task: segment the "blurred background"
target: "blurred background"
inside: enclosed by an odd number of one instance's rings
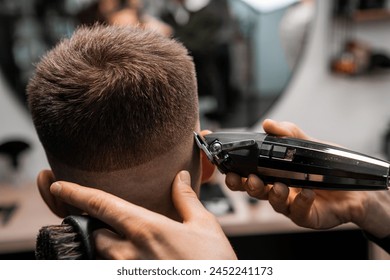
[[[296,58],[286,57],[282,40],[297,40],[301,38],[280,38],[280,31],[289,37],[303,34],[287,34],[296,30],[288,30],[288,23],[284,23],[286,30],[280,30],[280,25],[289,6],[297,1],[243,1],[229,0],[199,1],[165,0],[161,1],[109,0],[96,1],[88,0],[62,0],[58,1],[32,0],[1,0],[1,37],[0,64],[4,77],[21,103],[25,103],[25,86],[34,68],[34,62],[60,39],[69,36],[79,24],[92,24],[96,21],[117,24],[138,24],[139,22],[156,29],[165,35],[177,38],[190,50],[196,64],[199,83],[199,94],[203,112],[210,121],[215,121],[223,127],[246,126],[253,124],[283,90],[291,75]],[[300,48],[294,50],[293,56],[298,56]],[[277,2],[272,5],[266,2]],[[298,20],[310,20],[306,18]]]
[[[126,25],[140,25],[182,42],[189,50],[194,59],[198,78],[201,124],[203,129],[253,130],[261,131],[261,122],[266,118],[293,121],[315,138],[335,142],[351,149],[386,159],[390,157],[390,111],[387,106],[390,102],[390,1],[384,0],[185,0],[56,0],[0,0],[0,258],[8,259],[33,258],[35,236],[41,226],[58,222],[41,200],[35,186],[35,178],[38,171],[48,166],[28,113],[25,97],[25,87],[34,70],[34,65],[44,53],[64,37],[69,37],[78,25],[98,22]],[[217,174],[213,182],[203,187],[201,197],[206,207],[217,215],[225,231],[242,259],[352,259],[387,258],[389,257],[364,239],[359,231],[350,224],[332,231],[316,232],[298,228],[281,215],[274,213],[267,203],[251,200],[244,194],[234,194],[226,190],[222,177]]]

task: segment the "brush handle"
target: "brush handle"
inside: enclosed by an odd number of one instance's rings
[[[62,225],[66,224],[72,226],[75,232],[77,232],[80,239],[81,245],[82,243],[82,248],[80,248],[80,251],[83,252],[81,259],[86,259],[90,260],[92,259],[96,259],[95,252],[95,246],[93,238],[93,232],[101,228],[109,228],[109,226],[101,221],[95,218],[85,215],[72,215],[67,217],[63,220]]]

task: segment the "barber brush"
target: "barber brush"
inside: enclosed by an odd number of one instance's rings
[[[87,260],[96,259],[94,246],[93,233],[96,230],[102,228],[109,228],[109,226],[99,220],[86,215],[73,215],[65,218],[61,225],[51,225],[42,227],[39,231],[36,242],[36,248],[35,255],[37,260]]]

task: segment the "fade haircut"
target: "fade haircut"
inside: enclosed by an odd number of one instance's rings
[[[53,159],[75,168],[87,171],[104,172],[124,169],[139,165],[167,152],[190,135],[195,128],[198,117],[198,98],[195,71],[193,61],[185,47],[180,43],[152,32],[132,27],[104,26],[97,24],[91,27],[79,27],[70,38],[63,40],[43,57],[36,67],[35,75],[31,79],[27,87],[28,103],[37,133],[49,159]]]

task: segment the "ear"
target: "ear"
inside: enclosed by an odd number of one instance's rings
[[[216,168],[216,166],[212,164],[204,153],[204,152],[201,151],[201,158],[202,172],[201,183],[205,183],[209,181],[214,173]],[[211,133],[211,131],[206,130],[202,130],[200,133],[200,135],[204,136]]]
[[[50,189],[51,184],[55,182],[56,180],[54,175],[52,171],[50,170],[43,170],[38,173],[37,181],[38,189],[42,198],[53,213],[62,218],[66,217],[69,213],[66,209],[66,204],[62,201],[58,199],[51,194]]]

